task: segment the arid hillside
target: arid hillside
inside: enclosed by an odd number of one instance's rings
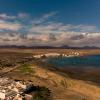
[[[34,85],[44,86],[49,88],[51,91],[51,100],[100,100],[100,87],[84,81],[72,79],[70,78],[66,75],[60,72],[52,70],[53,71],[43,68],[42,68],[34,64],[30,65],[24,65],[6,74],[6,76],[11,78],[12,79],[17,80],[32,81]]]
[[[0,48],[0,52],[2,53],[3,52],[14,52],[27,53],[32,53],[33,55],[42,54],[49,53],[53,53],[57,52],[55,53],[66,54],[73,54],[75,52],[79,52],[80,55],[87,55],[100,54],[100,49],[23,49],[19,48],[21,49],[17,48],[13,48],[9,49],[10,48],[6,49],[8,48]]]
[[[19,52],[19,50],[13,50],[13,53],[12,50],[1,50],[0,53],[0,65],[1,63],[0,76],[3,77],[8,77],[14,80],[22,80],[30,82],[31,81],[34,85],[39,86],[43,86],[47,87],[51,91],[51,95],[49,99],[48,97],[48,100],[100,100],[100,86],[98,86],[90,81],[82,81],[82,79],[80,80],[77,78],[76,80],[73,76],[72,79],[69,75],[57,70],[57,69],[54,68],[49,66],[49,69],[45,64],[40,62],[40,60],[34,60],[36,59],[32,58],[32,55],[38,51],[31,50],[24,50],[23,52],[22,48]],[[52,52],[51,51],[50,49],[48,52]],[[45,53],[44,51],[40,51],[44,53]],[[64,52],[63,49],[61,53]],[[98,49],[98,53],[100,52]],[[54,51],[56,50],[52,51],[53,52],[56,52]],[[92,49],[91,52],[93,52]],[[71,52],[70,50],[69,52]]]

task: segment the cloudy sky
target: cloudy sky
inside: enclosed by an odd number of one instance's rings
[[[100,48],[100,0],[0,0],[0,45],[16,45],[35,46],[43,46],[41,45],[56,46],[66,45],[75,46],[99,46]]]

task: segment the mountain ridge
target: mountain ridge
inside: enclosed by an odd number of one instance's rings
[[[77,47],[72,46],[64,45],[56,47],[57,46],[27,46],[21,45],[23,46],[11,45],[1,45],[0,48],[15,48],[26,49],[24,48],[29,49],[100,49],[100,47],[92,46],[87,46],[79,47],[75,46]]]

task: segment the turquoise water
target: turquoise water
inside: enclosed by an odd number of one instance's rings
[[[47,61],[47,63],[54,65],[56,68],[56,66],[59,67],[70,67],[68,66],[75,67],[81,67],[79,66],[84,67],[88,67],[86,66],[91,67],[100,67],[100,55],[90,55],[92,56],[88,56],[74,57],[60,57],[56,58],[58,57],[53,58],[49,58],[45,61]]]

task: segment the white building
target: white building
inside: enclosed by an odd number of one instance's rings
[[[48,53],[44,55],[47,57],[51,57],[60,56],[60,54],[58,53]]]

